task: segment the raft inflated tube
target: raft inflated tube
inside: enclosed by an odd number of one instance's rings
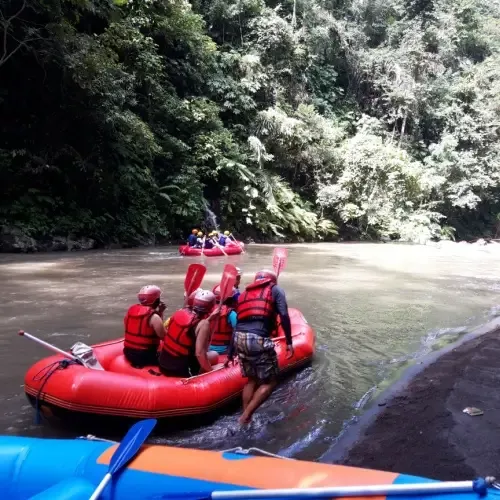
[[[163,499],[208,500],[213,492],[233,492],[247,490],[247,495],[259,494],[260,490],[293,488],[293,496],[298,494],[299,489],[356,487],[359,494],[356,498],[364,498],[361,492],[373,485],[388,490],[398,485],[405,485],[407,495],[398,496],[398,500],[430,499],[435,500],[477,500],[478,493],[452,493],[434,492],[431,497],[422,488],[422,483],[428,483],[428,489],[447,485],[438,481],[407,475],[344,466],[227,452],[218,452],[152,445],[143,447],[139,453],[113,481],[112,486],[103,491],[102,500],[158,500]],[[0,498],[8,500],[73,500],[88,499],[106,473],[117,445],[106,442],[82,439],[68,440],[47,439],[0,436]],[[491,500],[500,500],[500,491],[488,488],[484,498]],[[385,494],[380,494],[376,500],[385,500]],[[417,488],[422,494],[415,494]]]
[[[30,500],[88,500],[92,494],[95,488],[93,484],[81,478],[68,478],[58,483],[44,491],[31,497]]]

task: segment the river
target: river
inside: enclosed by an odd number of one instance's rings
[[[450,341],[499,313],[500,271],[500,251],[468,245],[418,246],[399,244],[330,244],[290,245],[288,265],[280,280],[287,293],[289,305],[300,308],[317,333],[317,354],[312,365],[286,380],[260,410],[248,430],[237,426],[237,413],[228,414],[198,429],[180,430],[155,437],[157,442],[208,449],[255,446],[290,457],[317,460],[331,448],[340,432],[347,427],[379,388],[387,385],[410,363],[445,341]],[[183,281],[188,265],[198,259],[179,257],[175,248],[166,248],[29,255],[0,255],[0,280],[2,284],[2,300],[0,304],[0,396],[3,403],[0,415],[0,433],[37,436],[67,436],[69,432],[47,424],[35,425],[33,412],[23,393],[23,375],[31,364],[48,353],[41,347],[15,334],[21,328],[65,349],[78,340],[90,344],[122,335],[123,314],[142,284],[156,283],[163,288],[171,312],[181,305]],[[227,258],[206,258],[207,272],[204,285],[216,284],[226,261],[244,269],[243,284],[250,281],[254,271],[271,265],[272,246],[252,244],[244,255]]]

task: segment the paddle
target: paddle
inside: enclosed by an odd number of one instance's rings
[[[223,303],[232,295],[234,286],[237,276],[237,270],[235,266],[230,264],[226,264],[224,268],[220,284],[220,301],[218,310],[220,313]]]
[[[245,252],[244,248],[242,244],[236,240],[232,233],[229,236],[230,239],[231,237],[233,241],[239,246],[240,246],[240,247],[242,251],[242,253],[246,253]]]
[[[458,481],[403,484],[330,487],[271,489],[262,489],[185,493],[181,495],[164,495],[170,500],[218,500],[263,499],[279,498],[294,499],[347,497],[380,496],[415,495],[425,495],[467,492],[473,492],[485,497],[488,488],[493,482],[495,478],[479,478],[473,481]]]
[[[279,276],[280,272],[285,269],[287,263],[288,251],[285,247],[275,247],[273,253],[273,269],[277,276]]]
[[[104,489],[113,476],[124,468],[130,460],[134,458],[146,440],[157,423],[157,419],[146,419],[138,422],[131,427],[114,453],[111,459],[107,473],[93,493],[89,500],[97,500]]]
[[[217,247],[221,250],[226,257],[229,255],[225,252],[225,251],[223,247],[217,242],[215,238],[213,238],[212,241],[216,246]]]
[[[204,247],[206,239],[206,236],[204,236],[202,241],[201,252],[201,256],[204,256]]]
[[[196,264],[191,264],[188,268],[184,282],[185,298],[185,305],[189,297],[195,290],[199,288],[202,282],[206,272],[206,268],[203,264],[195,263]]]
[[[35,336],[21,330],[17,334],[34,341],[43,346],[53,351],[66,357],[67,358],[82,364],[80,360],[71,354]]]

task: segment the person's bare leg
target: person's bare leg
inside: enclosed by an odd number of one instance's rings
[[[239,420],[241,424],[246,424],[250,422],[253,414],[258,408],[270,395],[276,386],[278,381],[275,379],[267,383],[260,385],[254,394],[251,400],[245,408],[244,406],[244,411],[242,415]]]
[[[244,387],[242,395],[243,409],[245,411],[248,405],[252,399],[258,386],[258,384],[257,380],[249,378],[247,383]]]

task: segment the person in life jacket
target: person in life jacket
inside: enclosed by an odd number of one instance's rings
[[[233,294],[224,301],[221,308],[220,314],[213,319],[211,323],[212,331],[210,350],[218,353],[219,354],[227,354],[232,343],[233,332],[237,323],[236,302],[235,297],[236,289],[233,287]],[[218,304],[220,304],[220,285],[216,285],[212,290],[212,291],[216,297],[216,303],[215,308],[218,308]]]
[[[198,248],[202,248],[203,244],[203,232],[199,231],[197,234],[197,238],[196,247]]]
[[[236,302],[237,302],[241,293],[239,289],[239,287],[241,282],[242,272],[241,268],[237,267],[236,266],[237,274],[237,275],[234,287],[236,291],[235,292],[234,297]]]
[[[212,370],[212,364],[217,363],[218,357],[217,353],[208,351],[211,335],[210,322],[217,313],[211,314],[216,298],[212,292],[200,289],[195,295],[191,307],[185,307],[175,312],[170,319],[163,342],[159,358],[159,366],[164,375],[176,377],[187,377],[197,375],[201,372],[208,372]]]
[[[254,282],[247,286],[239,297],[237,307],[237,323],[234,336],[236,352],[239,358],[242,377],[248,377],[248,381],[243,390],[243,413],[239,420],[242,425],[250,422],[253,414],[256,410],[271,394],[277,383],[277,376],[279,372],[277,357],[273,342],[270,337],[276,323],[276,317],[279,316],[286,339],[287,358],[294,356],[294,350],[292,342],[291,325],[285,293],[277,284],[277,276],[273,271],[261,270],[255,276]]]
[[[187,300],[186,299],[186,292],[184,292],[185,307],[192,309],[195,295],[200,291],[202,291],[202,288],[198,288],[190,294]],[[167,328],[170,322],[171,317],[168,317],[163,323],[163,327]]]
[[[207,249],[212,249],[214,246],[212,239],[213,237],[213,232],[209,232],[207,237],[205,241],[204,248]]]
[[[189,235],[188,240],[187,242],[190,247],[192,247],[196,246],[197,242],[197,237],[198,231],[197,229],[193,229],[191,234]]]
[[[218,243],[222,246],[225,246],[230,233],[227,230],[223,232],[225,233],[219,235],[219,239]]]
[[[139,303],[131,306],[128,310],[125,316],[124,321],[125,332],[124,337],[124,347],[123,351],[126,358],[134,367],[141,367],[158,364],[158,358],[157,353],[160,340],[165,336],[165,330],[163,324],[162,319],[166,306],[161,300],[161,296],[162,292],[160,288],[154,285],[148,285],[141,288],[138,294],[138,299]]]

